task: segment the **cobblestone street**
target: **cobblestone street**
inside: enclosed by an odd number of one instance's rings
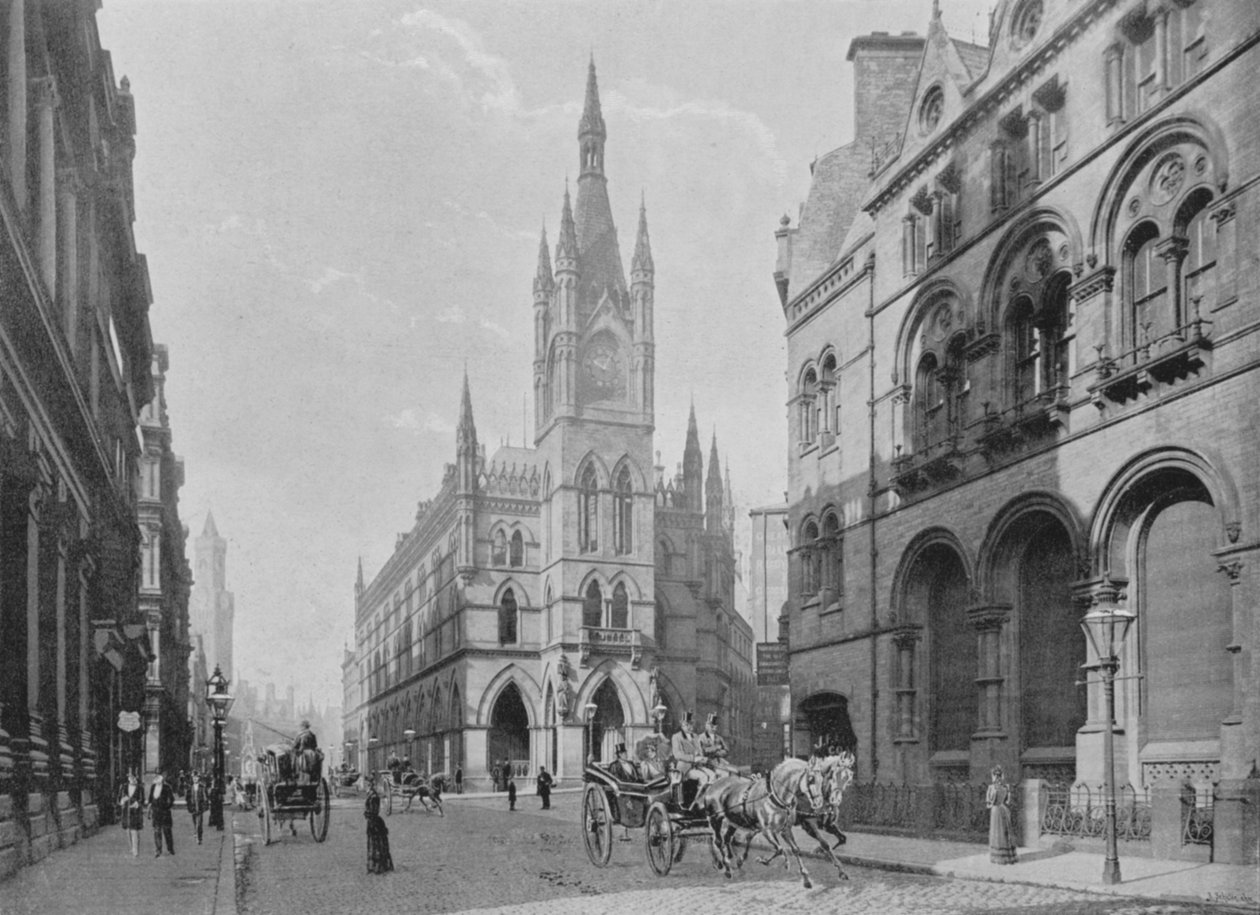
[[[795,871],[757,864],[755,849],[743,871],[728,882],[712,869],[707,848],[694,842],[667,878],[657,878],[645,862],[641,831],[631,830],[632,842],[617,842],[608,868],[596,868],[588,861],[578,826],[577,795],[557,795],[551,811],[539,811],[536,797],[525,796],[518,811],[510,814],[503,799],[447,801],[445,818],[415,810],[387,818],[396,872],[382,877],[366,875],[364,825],[359,804],[348,800],[335,809],[327,843],[316,845],[305,827],[263,848],[252,815],[237,814],[237,823],[254,833],[241,882],[241,912],[250,915],[363,911],[375,913],[412,912],[516,911],[541,915],[589,915],[593,912],[646,913],[812,912],[951,915],[973,912],[1138,915],[1188,915],[1218,911],[1203,904],[1153,903],[1045,887],[957,880],[848,867],[849,882],[840,881],[829,864],[809,857],[805,862],[815,887],[805,891]]]

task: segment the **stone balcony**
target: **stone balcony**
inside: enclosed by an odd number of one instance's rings
[[[629,656],[632,669],[640,669],[643,650],[642,633],[636,629],[593,627],[582,627],[580,634],[580,667],[591,667],[590,660],[593,655],[608,656]]]

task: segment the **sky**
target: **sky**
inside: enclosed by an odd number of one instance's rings
[[[714,432],[745,527],[748,507],[782,502],[786,485],[787,444],[784,321],[772,278],[779,218],[796,215],[808,191],[811,160],[853,140],[849,41],[872,31],[925,33],[933,0],[466,0],[105,0],[96,20],[117,79],[129,77],[137,114],[136,239],[151,271],[153,338],[171,351],[166,391],[175,451],[186,461],[180,513],[195,539],[210,510],[227,545],[227,587],[235,595],[235,677],[341,705],[341,648],[352,643],[355,572],[360,556],[369,582],[413,523],[417,502],[434,496],[454,452],[461,380],[467,367],[478,435],[491,454],[500,443],[532,442],[532,281],[543,224],[554,247],[566,180],[576,187],[578,129],[589,57],[594,56],[607,132],[605,172],[625,263],[632,252],[640,198],[645,202],[656,270],[656,446],[670,474],[681,460],[689,405],[694,402],[705,451]],[[954,37],[985,43],[990,0],[940,0],[944,24]]]

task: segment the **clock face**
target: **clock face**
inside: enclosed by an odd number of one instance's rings
[[[585,376],[596,396],[605,397],[616,393],[621,370],[617,349],[605,343],[596,343],[587,350],[583,363]]]

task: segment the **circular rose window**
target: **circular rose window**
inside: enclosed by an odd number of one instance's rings
[[[940,86],[933,86],[924,96],[920,110],[920,124],[922,132],[926,134],[936,129],[942,118],[944,101],[943,92]]]
[[[1012,33],[1013,41],[1016,47],[1023,47],[1033,40],[1041,24],[1043,16],[1043,0],[1027,0],[1017,11],[1013,20]]]

